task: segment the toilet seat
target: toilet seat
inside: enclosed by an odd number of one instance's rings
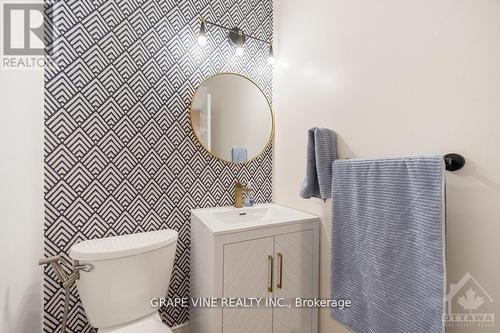
[[[99,333],[172,333],[169,327],[166,326],[161,320],[157,311],[155,313],[128,323],[120,325],[104,328],[99,328]]]

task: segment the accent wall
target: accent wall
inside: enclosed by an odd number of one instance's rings
[[[238,57],[227,41],[226,32],[209,27],[208,44],[202,48],[196,43],[200,15],[228,27],[238,26],[248,33],[268,40],[272,35],[272,1],[241,0],[183,1],[160,0],[156,1],[79,1],[46,1],[47,25],[51,25],[53,33],[47,36],[51,63],[45,70],[45,202],[44,247],[46,257],[61,253],[68,262],[67,253],[72,245],[82,240],[170,228],[179,231],[176,259],[170,283],[169,297],[189,297],[190,209],[232,204],[234,181],[252,182],[258,202],[270,202],[272,195],[272,142],[258,158],[248,163],[235,165],[215,159],[200,146],[190,126],[189,106],[195,90],[202,80],[218,72],[235,72],[251,78],[265,93],[268,99],[272,99],[272,68],[266,64],[267,46],[252,40],[247,40],[244,56]],[[62,316],[63,292],[50,269],[45,268],[43,303],[43,331],[49,333],[59,330]],[[76,287],[73,287],[68,326],[70,332],[90,332],[91,328],[78,298]],[[173,327],[188,320],[188,308],[165,308],[160,311],[164,322]]]

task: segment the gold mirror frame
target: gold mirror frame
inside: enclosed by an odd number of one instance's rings
[[[262,90],[254,81],[247,77],[241,74],[232,72],[221,72],[210,76],[202,80],[198,85],[192,97],[189,110],[189,115],[190,125],[193,132],[199,144],[213,157],[219,160],[227,163],[238,164],[243,164],[251,162],[261,156],[273,140],[274,136],[275,128],[275,121],[274,112],[270,103],[267,97]],[[195,97],[198,90],[205,81],[213,77],[224,75],[228,74],[235,75],[247,80],[257,88],[261,93],[265,99],[268,105],[271,116],[271,132],[267,141],[264,145],[261,151],[253,157],[244,162],[235,162],[229,161],[217,156],[213,153],[203,144],[195,130],[193,124],[193,102]]]

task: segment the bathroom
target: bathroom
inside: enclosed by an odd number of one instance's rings
[[[500,243],[497,239],[500,232],[500,152],[500,0],[376,0],[261,0],[48,1],[42,2],[2,1],[0,91],[1,121],[0,252],[0,333],[61,333],[66,290],[61,286],[53,264],[39,266],[39,259],[60,255],[65,274],[72,273],[70,250],[88,241],[149,232],[176,231],[163,240],[168,252],[144,279],[155,277],[165,292],[153,296],[168,303],[157,313],[163,324],[134,331],[187,333],[234,332],[417,332],[486,333],[499,331],[495,315],[500,313]],[[428,330],[405,326],[384,329],[378,314],[370,325],[354,328],[338,318],[352,310],[333,304],[338,273],[331,263],[340,257],[332,240],[342,204],[349,197],[305,198],[300,194],[308,169],[309,130],[317,127],[335,132],[336,165],[348,166],[356,161],[419,158],[456,153],[466,160],[457,171],[443,171],[440,203],[446,228],[438,231],[445,252],[438,255],[445,268],[439,278],[430,280],[453,307],[451,313],[443,303],[440,324]],[[305,297],[326,302],[303,308],[298,326],[307,322],[307,329],[288,329],[272,321],[287,312],[281,303],[256,309],[222,309],[216,304],[199,307],[178,303],[190,298],[216,302],[221,296],[227,254],[242,254],[251,271],[234,271],[250,277],[237,292],[248,300],[268,302],[291,286],[286,271],[292,268],[285,249],[301,258],[295,267],[310,292]],[[99,291],[82,289],[90,267],[82,265],[71,284],[65,333],[93,332],[91,308],[80,302],[81,293],[97,296]],[[209,145],[207,118],[202,116],[207,89],[220,78],[228,79],[218,95],[243,117],[259,107],[261,114],[245,118],[239,129],[232,118],[223,129],[213,120]],[[282,224],[246,228],[256,219],[272,212]],[[99,332],[133,332],[126,315],[120,325],[100,326]],[[141,276],[139,268],[98,285],[103,295],[124,276]],[[241,236],[263,241],[246,254],[230,245],[244,243]],[[45,15],[45,51],[36,53],[39,39],[40,9]],[[281,236],[304,232],[301,243],[283,241],[284,250],[277,250]],[[125,295],[149,288],[149,284],[119,290]],[[7,41],[32,49],[25,53],[10,49]],[[251,256],[259,254],[261,266],[252,265]],[[31,43],[25,45],[21,29],[27,30]],[[227,93],[241,84],[246,93]],[[264,292],[260,296],[249,292],[255,286]],[[369,284],[376,273],[359,279]],[[295,292],[280,299],[304,296]],[[258,286],[253,273],[263,275]],[[240,327],[231,329],[231,316]],[[426,250],[406,244],[417,253]],[[27,60],[38,57],[45,61],[33,63]],[[461,161],[443,159],[445,165]],[[285,315],[284,323],[297,323]],[[347,179],[333,177],[333,183]],[[402,317],[387,315],[393,321]]]

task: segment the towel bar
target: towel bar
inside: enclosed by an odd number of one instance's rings
[[[465,159],[462,155],[455,153],[449,153],[444,156],[445,167],[447,171],[455,171],[461,169],[465,164]]]

